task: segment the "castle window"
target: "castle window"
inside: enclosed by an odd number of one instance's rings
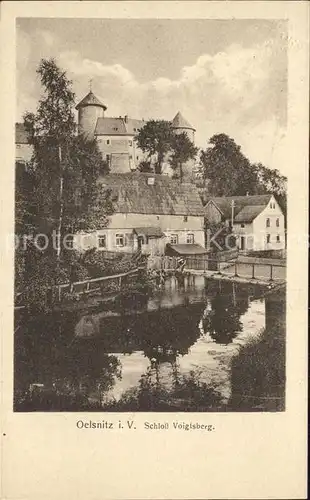
[[[188,221],[188,216],[184,216],[183,221],[186,222]]]
[[[107,145],[111,144],[110,143],[110,140],[109,139],[106,141]]]
[[[99,235],[98,238],[98,248],[106,248],[106,235]]]
[[[190,233],[188,235],[187,233],[186,242],[188,244],[194,244],[194,234]]]
[[[123,234],[116,234],[116,246],[119,247],[124,247],[125,245],[125,239]]]

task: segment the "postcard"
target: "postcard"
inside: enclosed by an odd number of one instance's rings
[[[2,152],[2,274],[1,305],[3,338],[2,457],[2,499],[55,500],[78,498],[90,500],[165,499],[306,499],[307,321],[307,260],[309,97],[308,78],[309,36],[307,28],[308,2],[169,2],[6,2],[1,7]]]

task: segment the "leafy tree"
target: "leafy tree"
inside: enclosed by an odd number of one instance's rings
[[[250,162],[241,151],[241,147],[236,144],[234,140],[225,134],[219,134],[211,137],[209,141],[209,145],[206,150],[201,152],[201,162],[203,177],[209,181],[208,188],[210,194],[216,196],[240,195],[255,194],[257,187],[257,177],[255,169],[252,168]]]
[[[108,215],[112,213],[112,203],[111,192],[102,188],[97,179],[108,172],[108,165],[103,161],[96,140],[89,140],[78,134],[74,117],[74,95],[71,82],[53,59],[48,60],[42,59],[37,70],[43,89],[36,113],[25,113],[24,124],[29,136],[29,141],[33,148],[33,155],[27,167],[27,175],[31,180],[31,189],[25,189],[25,181],[18,183],[21,187],[16,190],[16,201],[17,223],[23,222],[25,232],[34,236],[42,232],[48,239],[49,245],[43,252],[36,248],[28,249],[32,257],[25,256],[26,262],[25,266],[28,284],[33,290],[34,302],[36,289],[42,289],[41,276],[45,275],[46,281],[56,284],[68,278],[72,264],[72,258],[67,264],[68,253],[64,255],[63,238],[66,234],[83,230],[93,230],[106,225],[108,221]],[[25,225],[25,221],[32,224],[31,232]],[[51,242],[57,243],[56,248]]]
[[[95,140],[88,140],[81,135],[77,136],[73,110],[74,106],[74,94],[71,89],[72,82],[68,80],[65,73],[58,67],[53,59],[49,60],[42,59],[37,71],[44,89],[36,114],[26,113],[24,120],[25,126],[30,136],[30,142],[33,146],[33,154],[30,164],[30,170],[34,179],[32,199],[37,219],[37,229],[48,234],[53,230],[57,230],[57,235],[60,241],[66,232],[79,229],[89,230],[106,225],[107,221],[106,215],[110,213],[112,209],[111,200],[108,192],[102,192],[97,182],[99,176],[107,173],[108,167],[104,161]],[[59,259],[62,248],[60,244],[57,253]]]
[[[146,122],[145,126],[141,128],[135,140],[136,140],[138,146],[143,152],[148,154],[148,158],[151,163],[154,160],[155,173],[161,174],[165,155],[171,150],[171,141],[173,133],[172,126],[170,122],[162,120],[151,120]]]
[[[265,193],[270,193],[275,195],[284,213],[286,213],[287,207],[287,177],[283,176],[277,169],[270,169],[266,167],[260,163],[252,165],[255,170],[258,180],[260,192]]]
[[[187,162],[187,161],[196,157],[198,150],[189,138],[185,131],[179,134],[173,134],[171,138],[171,154],[169,160],[170,165],[175,172],[175,177],[178,177],[182,180],[184,174],[183,169],[183,164]]]
[[[242,152],[240,146],[236,144],[234,140],[225,134],[220,134],[212,136],[209,142],[210,146],[201,153],[201,170],[205,184],[207,187],[208,195],[221,196],[264,194],[270,193],[275,195],[284,213],[286,213],[286,192],[287,178],[275,169],[269,169],[260,163],[252,165]]]

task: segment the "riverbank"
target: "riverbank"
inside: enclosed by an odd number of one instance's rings
[[[261,331],[258,337],[249,340],[246,345],[240,347],[238,354],[233,357],[231,364],[231,397],[229,405],[231,411],[285,411],[285,317],[279,316],[274,323],[272,328],[267,328]]]

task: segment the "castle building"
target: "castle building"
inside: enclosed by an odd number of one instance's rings
[[[144,120],[130,118],[126,115],[117,117],[109,117],[105,116],[106,106],[90,91],[76,106],[78,113],[78,122],[79,132],[90,138],[96,138],[104,159],[108,161],[111,173],[124,173],[135,171],[146,156],[138,146],[134,139],[138,132],[145,124]],[[195,130],[183,116],[179,111],[172,121],[172,125],[175,133],[180,133],[185,132],[193,143],[194,139]],[[193,162],[189,162],[184,167],[186,179],[189,180],[193,166]],[[169,176],[169,167],[166,172]]]
[[[143,119],[134,119],[127,116],[111,117],[105,116],[107,106],[100,101],[91,90],[77,105],[76,109],[78,112],[78,127],[79,133],[83,134],[90,139],[96,138],[104,160],[108,162],[111,173],[125,173],[132,172],[138,169],[139,165],[148,156],[137,145],[135,138],[139,131],[146,123]],[[32,147],[28,142],[28,136],[22,123],[17,123],[15,136],[16,156],[16,160],[20,162],[25,163],[30,160],[32,153]],[[195,139],[195,128],[178,112],[172,121],[172,126],[175,133],[179,134],[185,132],[193,143]],[[192,180],[194,167],[194,160],[191,160],[182,166],[183,176],[183,182],[188,182]],[[172,177],[173,172],[168,163],[163,165],[163,173]]]

